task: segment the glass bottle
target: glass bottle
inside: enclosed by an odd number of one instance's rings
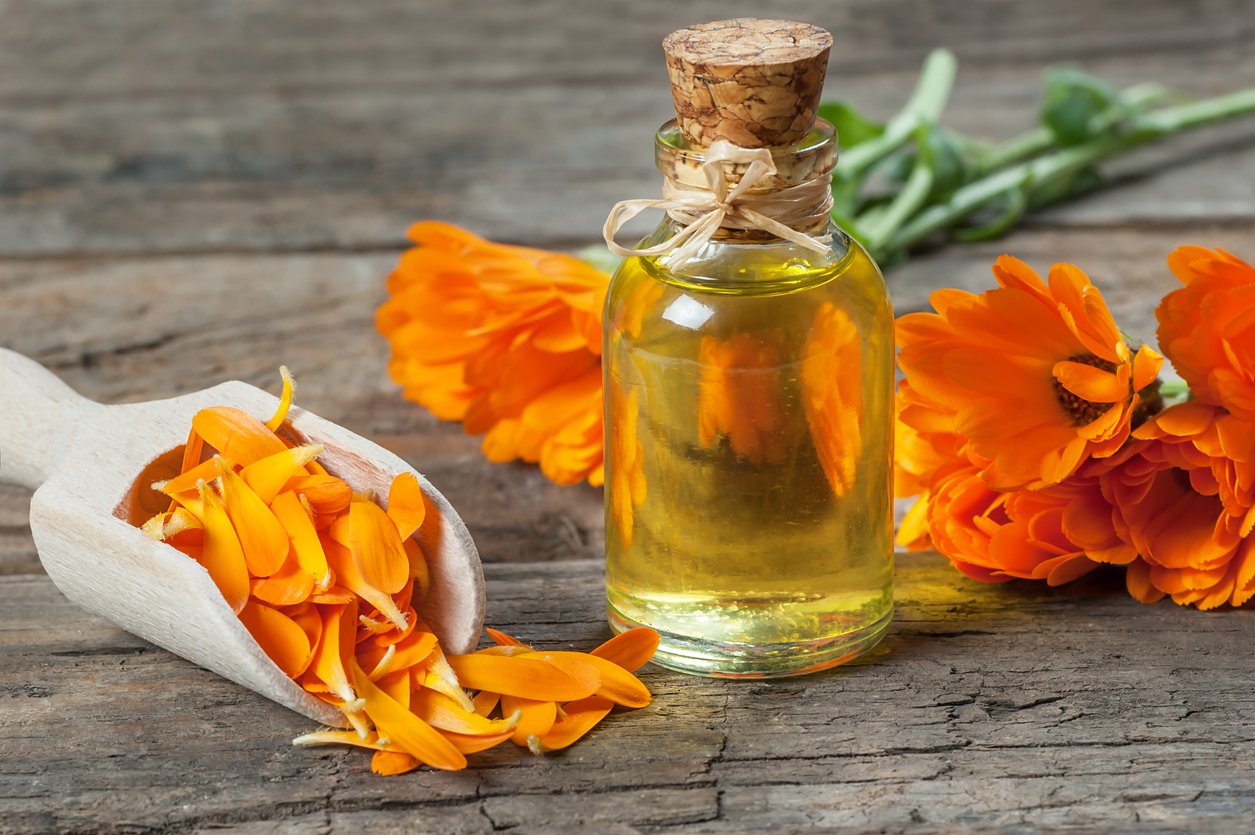
[[[861,246],[830,220],[807,233],[828,243],[823,253],[757,230],[721,230],[683,263],[669,267],[662,254],[628,257],[613,276],[605,307],[606,553],[608,616],[614,630],[649,625],[663,636],[656,663],[686,672],[725,677],[770,677],[806,673],[843,663],[876,644],[890,621],[892,606],[893,317],[886,287],[878,268]],[[837,145],[832,125],[818,120],[800,141],[770,150],[780,173],[771,184],[782,189],[817,176],[827,181]],[[658,167],[667,176],[702,165],[705,153],[674,120],[658,131],[655,144]],[[679,234],[683,225],[668,215],[639,248],[653,247]]]

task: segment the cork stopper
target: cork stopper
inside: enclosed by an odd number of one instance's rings
[[[814,126],[833,37],[825,30],[814,25],[786,20],[739,18],[702,24],[672,32],[663,42],[678,124],[689,142],[706,148],[721,138],[746,148],[790,146],[803,140]]]

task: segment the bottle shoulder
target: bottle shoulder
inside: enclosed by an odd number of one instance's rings
[[[813,301],[835,300],[859,306],[888,304],[888,290],[878,266],[863,247],[835,224],[828,229],[831,245],[826,253],[819,253],[790,242],[754,243],[711,241],[688,262],[676,268],[668,268],[659,257],[631,257],[624,260],[613,275],[607,298],[607,315],[612,316],[617,307],[666,306],[683,297],[697,302],[747,305],[770,304],[772,299],[794,303],[805,297]],[[667,222],[642,242],[642,246],[651,246],[669,237]]]
[[[711,243],[693,261],[676,270],[667,269],[658,258],[636,257],[625,259],[614,275],[607,295],[605,315],[607,338],[618,335],[631,339],[664,338],[665,333],[679,331],[722,338],[750,329],[777,328],[807,330],[822,308],[839,308],[867,334],[891,329],[892,315],[886,284],[876,264],[858,243],[837,228],[841,238],[828,254],[819,254],[795,245]]]

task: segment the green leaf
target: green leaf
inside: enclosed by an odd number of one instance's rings
[[[1102,118],[1114,110],[1125,109],[1125,104],[1117,91],[1101,79],[1074,68],[1057,68],[1047,72],[1044,101],[1040,116],[1041,122],[1052,132],[1060,144],[1066,146],[1080,144],[1111,128],[1110,121]]]
[[[929,196],[933,199],[947,199],[951,194],[970,180],[973,174],[973,169],[964,154],[964,146],[954,133],[941,127],[927,130],[920,147],[927,156],[935,179]]]
[[[853,105],[843,101],[821,103],[818,113],[819,117],[833,124],[837,131],[838,142],[841,148],[848,149],[870,140],[877,138],[884,133],[885,125],[864,117]]]

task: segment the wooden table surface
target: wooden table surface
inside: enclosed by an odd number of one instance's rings
[[[233,377],[273,388],[280,362],[299,374],[301,405],[397,450],[440,486],[465,517],[487,564],[490,622],[547,646],[590,647],[601,639],[601,491],[551,486],[530,466],[486,464],[474,440],[401,399],[385,374],[386,348],[371,322],[409,221],[429,216],[454,221],[498,239],[562,248],[592,243],[613,200],[656,193],[650,133],[670,112],[658,39],[684,23],[763,11],[761,2],[402,0],[367,3],[224,0],[0,0],[0,343],[44,362],[87,396],[114,402],[173,396]],[[719,683],[648,669],[655,705],[614,718],[569,752],[542,759],[509,747],[479,756],[469,771],[375,778],[361,752],[289,747],[311,723],[68,605],[42,573],[26,525],[27,493],[0,486],[0,831],[552,831],[1031,828],[1248,830],[1255,825],[1255,619],[1249,611],[1207,614],[1131,601],[1111,574],[1059,592],[1026,585],[987,587],[963,579],[935,555],[899,559],[897,622],[881,647],[858,665],[809,678],[771,683]],[[769,12],[824,24],[837,35],[827,89],[886,117],[904,101],[925,51],[946,44],[960,56],[960,80],[945,121],[970,132],[1004,139],[1030,124],[1044,67],[1073,61],[1122,85],[1155,79],[1203,96],[1255,84],[1255,12],[1248,1],[799,0],[772,4]],[[1174,283],[1163,262],[1172,247],[1192,241],[1255,256],[1255,126],[1248,121],[1145,152],[1117,171],[1120,186],[1038,217],[999,243],[941,249],[894,270],[889,277],[899,311],[919,309],[937,286],[985,287],[994,256],[1009,250],[1039,267],[1067,259],[1095,275],[1127,331],[1152,337],[1154,300]]]

